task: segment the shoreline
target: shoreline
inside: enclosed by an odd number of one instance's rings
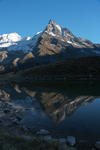
[[[80,84],[84,83],[82,84],[88,83],[87,81],[75,81],[77,80],[72,81],[72,80],[68,82],[67,80],[66,82],[61,80],[58,81],[52,80],[53,81],[49,80],[50,81],[46,80],[39,81],[34,80],[32,83],[31,79],[30,82],[27,80],[23,80],[21,83],[18,79],[18,81],[16,80],[12,80],[14,79],[10,80],[6,79],[5,81],[5,83],[2,79],[1,86],[3,86],[3,84],[12,84],[16,83],[17,85],[17,83],[23,85],[23,84],[29,87],[31,82],[31,85],[33,84],[33,86],[40,86],[44,88],[49,86],[49,89],[51,86],[51,89],[53,84],[54,85],[55,84],[55,88],[53,85],[53,88],[57,89],[56,88],[58,87],[58,82],[61,87],[61,82],[62,84],[62,88],[64,85],[64,83],[68,88],[70,84],[74,82],[76,85],[76,83]],[[66,140],[66,139],[68,135],[64,136],[59,136],[61,135],[57,136],[55,134],[55,136],[50,133],[51,134],[43,135],[42,134],[40,135],[38,134],[37,136],[36,131],[33,131],[33,134],[32,131],[29,131],[29,135],[27,129],[24,129],[22,139],[27,140],[38,140],[38,141],[42,139],[42,140],[47,142],[46,144],[48,145],[48,142],[54,143],[55,143],[55,141],[59,143],[60,138],[61,139],[64,141],[67,141]],[[93,142],[88,140],[84,138],[81,139],[73,136],[74,139],[75,137],[76,143],[74,146],[71,146],[69,143],[68,145],[64,142],[62,143],[65,145],[69,146],[67,147],[69,148],[68,150],[93,150],[91,149],[96,150],[94,149],[98,150],[95,147],[95,143],[100,139],[98,139],[94,141]],[[13,127],[12,125],[12,128],[10,128],[11,126],[6,127],[11,131],[10,134],[11,137],[20,139],[21,135],[20,133],[19,134],[17,138],[16,136],[16,132],[14,132]],[[17,127],[21,125],[16,123],[20,123],[15,121],[17,120],[13,119],[15,128],[17,131]],[[89,81],[89,82],[89,86],[93,85],[92,86],[94,89],[94,85],[95,81]],[[21,131],[20,130],[19,128],[19,132]],[[14,136],[13,133],[15,133],[15,134]],[[99,84],[98,81],[97,84]],[[66,85],[67,82],[68,85]],[[1,129],[3,129],[2,126]],[[81,149],[78,148],[81,147]],[[30,132],[32,133],[31,135]],[[45,136],[45,140],[44,139]],[[54,138],[54,142],[53,140]],[[89,144],[89,148],[88,146]],[[61,150],[63,150],[62,148]],[[37,84],[34,84],[35,83]],[[57,83],[57,86],[56,84]],[[85,87],[86,89],[86,86]],[[85,146],[85,149],[84,148]]]
[[[36,146],[36,150],[39,150],[40,150],[40,146],[43,150],[48,150],[44,148],[46,147],[46,148],[51,145],[52,149],[53,150],[59,149],[60,147],[60,150],[93,150],[91,149],[96,150],[100,150],[96,147],[99,146],[96,144],[100,141],[96,141],[92,143],[89,141],[85,139],[75,139],[77,138],[73,136],[61,137],[57,138],[52,136],[47,130],[42,129],[41,131],[44,130],[43,132],[38,131],[37,134],[31,135],[33,134],[20,134],[19,136],[17,131],[17,135],[9,134],[0,133],[0,144],[1,146],[1,141],[3,141],[5,145],[8,144],[6,140],[10,139],[9,140],[9,145],[12,146],[13,146],[14,142],[17,144],[15,145],[19,144],[15,142],[19,142],[22,146],[23,144],[28,142],[28,145],[30,148],[29,150],[31,150],[31,146],[32,144],[32,150],[35,150],[34,147],[34,146],[38,141],[38,145]],[[12,140],[11,142],[10,140],[11,138]],[[13,144],[12,142],[13,140]],[[56,148],[55,146],[56,144]],[[44,146],[45,144],[45,147]]]

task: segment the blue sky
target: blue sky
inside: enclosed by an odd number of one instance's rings
[[[94,41],[92,42],[100,43],[100,0],[0,0],[0,34],[7,33],[16,32],[25,37],[26,36],[33,36],[35,33],[44,29],[48,23],[50,19],[52,19],[57,23],[71,30],[76,36],[80,36],[88,39]]]

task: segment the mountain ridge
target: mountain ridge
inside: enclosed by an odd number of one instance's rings
[[[26,68],[34,66],[47,64],[54,63],[58,61],[60,61],[71,58],[75,58],[91,56],[100,56],[100,44],[95,44],[88,40],[83,38],[77,37],[68,29],[66,28],[64,28],[57,24],[52,20],[50,20],[46,27],[42,32],[38,32],[34,37],[29,37],[23,38],[19,35],[17,33],[5,34],[1,36],[0,37],[0,66],[2,66],[3,65],[5,69],[8,70],[16,67],[22,69],[26,69]]]
[[[0,35],[0,51],[3,47],[4,48],[12,46],[14,45],[14,46],[19,44],[19,46],[23,46],[25,43],[22,43],[23,45],[20,45],[20,43],[16,43],[22,41],[22,42],[26,42],[32,40],[34,40],[38,35],[38,39],[40,35],[44,33],[46,33],[52,36],[60,37],[62,41],[65,41],[69,43],[70,44],[75,44],[73,40],[75,39],[73,38],[78,38],[76,39],[77,41],[75,42],[81,41],[79,42],[84,42],[84,44],[97,44],[95,43],[94,43],[89,40],[82,37],[77,37],[74,35],[73,34],[69,29],[61,27],[58,23],[57,25],[56,22],[52,20],[50,20],[45,29],[43,30],[45,31],[38,32],[32,37],[21,37],[18,33],[14,32],[13,33],[5,34]],[[7,49],[10,50],[14,50],[13,47],[11,49],[9,48]],[[17,47],[18,49],[16,50],[21,50]],[[27,44],[31,44],[29,43],[27,43]],[[24,51],[27,52],[27,50]]]

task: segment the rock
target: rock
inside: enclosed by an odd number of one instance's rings
[[[8,109],[4,110],[4,113],[9,113],[10,111],[11,110]]]
[[[14,123],[12,124],[19,125],[19,121],[16,119],[15,118],[12,122]]]
[[[72,147],[68,150],[77,150],[77,148],[73,147]]]
[[[67,142],[72,146],[74,146],[76,144],[76,140],[75,137],[71,136],[68,136],[67,138]]]
[[[100,141],[97,141],[95,145],[96,148],[99,149],[100,149]]]
[[[72,147],[68,150],[77,150],[77,148]]]
[[[48,135],[50,132],[48,130],[42,129],[41,130],[37,132],[37,134]]]
[[[67,141],[65,138],[61,138],[60,137],[59,142],[64,143]]]
[[[22,129],[26,132],[28,132],[28,128],[26,126],[22,126]]]
[[[24,135],[24,137],[23,138],[27,140],[32,140],[33,137],[32,136]]]
[[[70,148],[64,143],[62,144],[60,144],[58,148],[58,150],[70,150]]]
[[[79,140],[79,142],[78,140],[79,144],[87,144],[89,142],[85,140]]]
[[[20,121],[22,120],[21,116],[16,116],[16,118],[19,122]]]
[[[54,142],[58,142],[58,139],[54,138],[51,140]]]
[[[44,140],[49,141],[53,140],[51,136],[44,136]]]

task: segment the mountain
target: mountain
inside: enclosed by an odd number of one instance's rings
[[[29,116],[29,110],[28,112],[26,108],[29,108],[30,112],[30,117],[31,115],[33,119],[33,107],[35,112],[39,111],[42,114],[44,114],[48,115],[53,122],[57,125],[59,124],[67,118],[74,114],[81,106],[87,105],[95,100],[95,98],[97,98],[100,96],[91,96],[83,95],[85,96],[77,95],[77,94],[72,96],[69,92],[70,91],[64,92],[63,90],[63,92],[56,90],[53,89],[53,90],[40,87],[39,88],[35,87],[30,87],[33,86],[29,84],[28,86],[22,85],[14,84],[11,86],[7,85],[7,87],[5,86],[1,88],[0,89],[0,99],[1,101],[0,106],[1,106],[3,110],[12,110],[14,115],[14,116],[12,117],[17,118],[19,115],[23,123],[19,124],[21,127],[24,123],[24,125],[27,125],[24,119],[25,118],[27,118],[27,112]],[[5,112],[4,114],[0,116],[0,120],[3,120],[4,123],[4,120],[6,125],[7,125],[8,119],[3,119],[7,116],[8,117],[11,117],[11,115],[8,116]],[[33,127],[32,124],[31,125],[29,121],[28,124],[31,127]],[[9,119],[9,121],[13,123],[11,119]],[[35,113],[36,115],[37,118],[37,113]],[[43,116],[40,117],[44,117],[44,115]],[[35,121],[33,120],[32,120],[33,122]],[[34,101],[32,100],[35,99]]]
[[[54,21],[50,20],[50,21],[46,28],[41,35],[41,36],[36,47],[33,50],[34,55],[39,56],[51,55],[60,54],[65,55],[66,53],[66,57],[72,57],[72,52],[74,55],[75,53],[74,58],[76,54],[77,57],[83,56],[96,55],[97,53],[100,54],[100,45],[98,46],[90,41],[89,40],[74,36],[68,29],[64,28],[63,28],[59,25],[57,25]],[[74,52],[73,50],[74,48]]]
[[[13,65],[15,67],[20,60],[21,60],[22,58],[24,63],[24,59],[27,60],[24,57],[24,56],[26,57],[28,54],[28,57],[35,46],[37,42],[38,38],[39,38],[41,33],[39,31],[33,38],[29,37],[23,38],[19,35],[17,33],[13,33],[0,35],[0,70],[2,71],[6,68],[8,68],[8,66]]]
[[[29,37],[23,38],[19,35],[17,33],[13,33],[0,35],[0,50],[2,50],[2,48],[5,48],[9,51],[20,51],[21,49],[24,53],[28,53],[27,52],[32,50],[32,48],[34,48],[39,36],[40,36],[40,32],[38,32],[33,38]]]
[[[70,58],[75,58],[91,56],[100,56],[100,44],[95,44],[88,40],[83,38],[77,37],[69,30],[66,28],[64,28],[57,24],[52,20],[50,20],[44,31],[40,32],[38,32],[35,36],[31,38],[31,37],[22,38],[21,36],[16,33],[4,34],[0,36],[0,65],[1,71],[4,70],[8,70],[17,67],[17,69],[25,69],[33,66],[40,65],[48,64],[64,60]]]

